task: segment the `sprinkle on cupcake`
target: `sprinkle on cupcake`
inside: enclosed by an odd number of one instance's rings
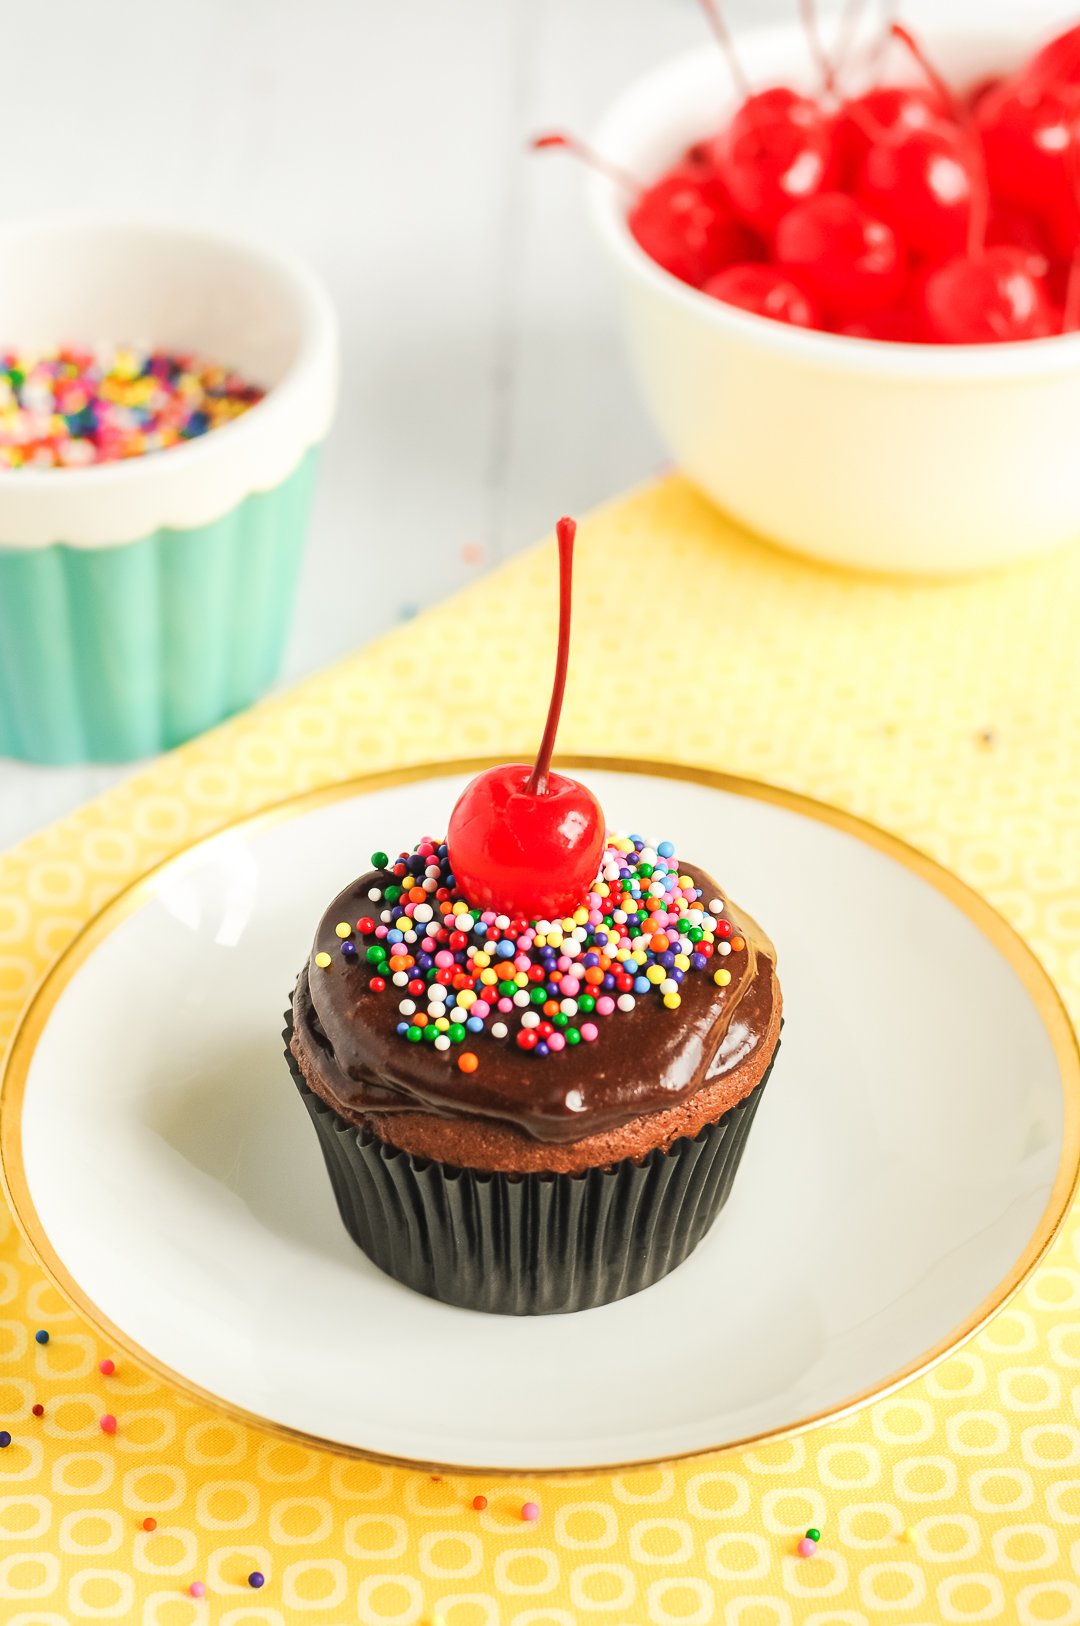
[[[391,864],[385,852],[373,854],[373,863],[386,874],[368,893],[371,913],[336,925],[340,956],[348,964],[370,967],[372,989],[397,996],[397,1033],[403,1041],[450,1052],[484,1033],[540,1058],[598,1039],[601,1019],[630,1012],[643,998],[677,1011],[685,977],[711,973],[718,987],[732,980],[720,962],[747,946],[726,916],[722,898],[706,899],[692,876],[682,873],[670,841],[651,845],[639,836],[609,835],[593,889],[570,917],[529,921],[471,908],[455,886],[445,844],[428,837]],[[458,1051],[459,1070],[468,1073],[480,1065],[473,1049]],[[332,967],[333,957],[322,950],[315,961],[325,971]]]

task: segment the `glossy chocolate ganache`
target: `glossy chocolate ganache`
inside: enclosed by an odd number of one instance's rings
[[[779,1033],[781,1003],[772,943],[751,918],[732,905],[709,876],[692,866],[679,865],[701,891],[700,909],[716,928],[707,959],[682,971],[675,1009],[666,1004],[657,986],[635,996],[633,1008],[573,1014],[570,1025],[597,1035],[543,1055],[521,1048],[522,1017],[536,1006],[492,1013],[484,1028],[442,1049],[397,1031],[409,1023],[408,1004],[424,1013],[428,998],[394,983],[388,963],[368,960],[376,936],[357,927],[382,923],[387,871],[371,871],[346,888],[326,910],[294,994],[292,1049],[307,1084],[344,1119],[416,1154],[477,1168],[570,1169],[642,1153],[698,1130],[751,1092],[769,1066]],[[493,926],[479,935],[479,946],[504,936]],[[601,993],[598,984],[580,984],[583,993]],[[408,976],[423,977],[424,969],[410,964]],[[637,976],[647,969],[638,950]],[[448,989],[447,1013],[455,1003]]]

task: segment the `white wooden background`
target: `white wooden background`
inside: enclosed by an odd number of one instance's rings
[[[576,167],[560,154],[526,155],[526,135],[561,122],[586,133],[633,75],[708,36],[696,0],[191,0],[168,6],[132,0],[37,0],[10,13],[3,40],[6,147],[0,210],[9,216],[68,209],[179,217],[248,230],[302,252],[326,281],[341,316],[345,368],[339,417],[324,455],[316,510],[283,683],[336,659],[545,533],[559,513],[580,511],[660,468],[664,454],[635,397]],[[112,783],[130,768],[42,769],[0,761],[0,849]],[[726,0],[735,25],[794,12],[796,0]]]

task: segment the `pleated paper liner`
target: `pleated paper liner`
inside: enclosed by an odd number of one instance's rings
[[[776,1054],[755,1090],[694,1138],[680,1137],[667,1152],[656,1149],[639,1162],[630,1159],[579,1173],[507,1175],[462,1169],[414,1157],[351,1125],[308,1088],[291,1053],[292,1009],[284,1031],[286,1059],[317,1133],[341,1216],[350,1236],[380,1269],[418,1292],[456,1306],[495,1313],[525,1315],[564,1313],[598,1306],[638,1292],[664,1277],[690,1255],[726,1203]]]

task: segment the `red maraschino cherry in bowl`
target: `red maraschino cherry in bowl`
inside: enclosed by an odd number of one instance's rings
[[[981,236],[940,129],[940,94],[899,41],[868,71],[855,51],[844,80],[845,114],[838,162],[861,165],[859,186],[841,185],[806,161],[809,190],[771,219],[772,202],[763,202],[758,253],[712,273],[705,292],[663,269],[635,236],[626,186],[599,175],[590,180],[596,222],[619,282],[628,339],[646,403],[682,469],[722,508],[752,531],[821,560],[875,570],[952,575],[1032,556],[1080,537],[1080,468],[1073,425],[1080,420],[1080,334],[1061,331],[1064,287],[1032,278],[1030,255],[1039,256],[1022,211],[1000,201],[1000,185]],[[737,32],[736,45],[744,86],[735,83],[714,43],[666,64],[631,86],[604,120],[591,145],[609,164],[647,184],[693,158],[751,94],[778,87],[807,100],[821,95],[821,74],[793,2],[789,24]],[[945,31],[939,6],[905,5],[904,18],[931,63],[961,92],[982,84],[971,118],[996,118],[997,79],[1012,75],[1062,28],[1060,9],[1006,9],[1000,2],[982,9],[969,32]],[[865,146],[891,125],[897,146],[869,163]],[[909,243],[943,242],[953,234],[950,252],[923,262]],[[912,201],[911,178],[929,174],[938,190]],[[1061,175],[1050,165],[1043,194],[1056,200]]]

